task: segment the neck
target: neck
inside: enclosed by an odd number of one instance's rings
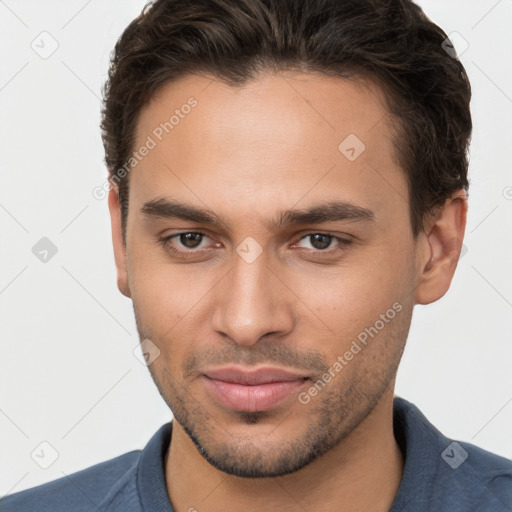
[[[393,434],[393,391],[391,385],[367,417],[333,449],[297,472],[280,477],[268,478],[242,478],[226,474],[211,466],[201,455],[181,426],[174,419],[171,443],[166,458],[166,482],[169,496],[175,512],[182,512],[207,510],[213,512],[227,512],[245,510],[278,509],[284,512],[311,510],[342,510],[346,512],[369,510],[376,512],[388,512],[400,485],[403,468],[403,458]]]

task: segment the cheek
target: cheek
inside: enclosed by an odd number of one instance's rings
[[[186,339],[188,347],[198,336],[198,330],[207,328],[209,311],[204,310],[207,306],[211,292],[220,278],[217,271],[194,265],[179,265],[170,263],[163,252],[155,248],[141,247],[132,251],[128,258],[129,279],[132,298],[137,313],[139,329],[147,336],[159,341],[163,346],[162,350],[171,345],[175,346]]]
[[[163,264],[155,259],[154,251],[134,249],[127,255],[129,282],[132,299],[137,311],[139,319],[143,326],[155,336],[161,336],[180,320],[186,311],[186,295],[192,293],[183,281],[178,271],[174,270],[172,266]]]
[[[354,335],[369,325],[371,325],[395,303],[404,299],[411,282],[409,274],[406,270],[407,260],[390,262],[390,249],[381,247],[364,256],[355,257],[342,266],[329,269],[319,269],[308,272],[297,271],[288,277],[289,286],[305,306],[304,311],[308,323],[316,317],[331,330],[332,334],[344,339]]]

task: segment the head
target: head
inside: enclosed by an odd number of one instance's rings
[[[447,292],[457,263],[466,222],[467,152],[471,131],[470,86],[462,64],[442,48],[447,35],[408,0],[157,0],[129,25],[116,45],[105,87],[102,131],[111,184],[109,202],[119,290],[133,301],[139,334],[158,354],[149,367],[158,389],[179,423],[209,462],[225,472],[248,477],[281,475],[298,470],[330,450],[366,419],[384,396],[392,396],[395,376],[408,333],[414,305],[435,302]],[[302,380],[278,404],[237,406],[218,399],[208,375],[222,367],[257,368],[270,367],[287,370]]]

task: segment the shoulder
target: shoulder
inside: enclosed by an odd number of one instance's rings
[[[5,512],[89,512],[96,511],[106,501],[113,499],[116,495],[129,493],[134,494],[136,499],[135,474],[141,451],[135,450],[50,482],[29,489],[8,495],[0,499],[0,511]]]
[[[455,512],[461,511],[484,512],[512,512],[512,460],[488,451],[468,442],[448,440],[446,447],[441,454],[436,473],[437,493],[432,496],[432,504],[436,507],[448,507]]]
[[[483,512],[512,512],[512,460],[483,449],[471,443],[452,439],[446,436],[433,426],[415,405],[395,396],[394,409],[395,435],[406,455],[403,482],[395,510],[402,510],[405,503],[410,504],[410,499],[421,504],[423,510],[439,510]]]
[[[512,511],[512,460],[488,451],[468,442],[459,441],[454,443],[452,448],[461,450],[461,458],[466,458],[460,466],[468,476],[472,476],[480,483],[484,486],[484,490],[493,492],[495,494],[506,499],[503,503],[508,503]],[[445,457],[451,456],[452,452],[450,450],[444,455]]]

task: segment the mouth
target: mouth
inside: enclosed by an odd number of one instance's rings
[[[208,391],[218,403],[232,410],[245,411],[263,411],[276,407],[293,396],[309,381],[308,377],[292,371],[269,367],[264,367],[250,370],[234,366],[207,370],[202,375],[202,379]]]

